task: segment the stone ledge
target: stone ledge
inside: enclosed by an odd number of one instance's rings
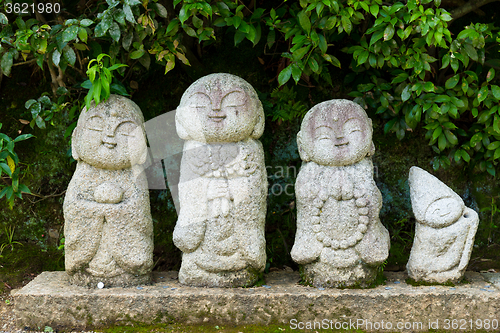
[[[467,271],[466,278],[470,283],[457,286],[453,288],[444,286],[413,286],[405,284],[406,274],[388,272],[386,285],[371,289],[322,289],[298,285],[299,273],[281,272],[266,274],[266,285],[261,287],[225,289],[221,288],[197,288],[180,285],[176,278],[177,272],[155,272],[152,285],[135,288],[88,289],[70,285],[65,272],[44,272],[23,288],[14,293],[17,324],[20,328],[38,329],[47,326],[57,329],[88,329],[111,325],[149,324],[179,322],[189,324],[211,323],[236,325],[281,323],[289,325],[291,320],[306,323],[332,321],[331,325],[353,322],[364,319],[372,323],[391,322],[392,331],[398,331],[395,326],[400,322],[422,323],[422,330],[429,330],[429,322],[439,321],[439,328],[444,329],[444,319],[466,320],[469,325],[469,320],[500,320],[500,274],[483,274]],[[371,330],[366,321],[356,328],[364,330]],[[420,330],[418,323],[411,331]]]

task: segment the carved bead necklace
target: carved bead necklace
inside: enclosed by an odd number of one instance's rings
[[[312,229],[316,234],[317,240],[323,243],[324,246],[332,248],[333,250],[350,248],[355,245],[361,240],[362,240],[367,230],[369,222],[369,207],[368,209],[369,200],[366,194],[361,191],[354,191],[353,195],[350,198],[343,196],[339,201],[355,200],[355,204],[357,208],[358,218],[358,222],[357,229],[353,235],[344,240],[340,241],[328,237],[322,230],[320,219],[320,215],[325,202],[332,196],[324,189],[322,189],[314,200],[312,205],[317,209],[314,209],[313,216],[311,217]]]

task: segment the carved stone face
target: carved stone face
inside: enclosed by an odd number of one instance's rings
[[[87,111],[84,110],[80,116],[77,127],[73,135],[73,154],[75,159],[79,159],[89,164],[99,168],[116,170],[126,168],[136,164],[143,164],[147,151],[145,136],[142,127],[142,114],[136,113],[141,111],[132,101],[120,96],[111,96],[109,100]]]
[[[425,222],[433,226],[446,226],[451,224],[459,219],[462,213],[463,208],[457,200],[453,197],[444,197],[446,198],[441,198],[431,203],[427,209],[425,213]]]
[[[344,100],[332,100],[317,105],[309,111],[304,120],[298,136],[299,151],[303,160],[309,161],[310,160],[322,165],[341,166],[352,164],[361,160],[371,152],[372,146],[372,132],[371,121],[360,106],[350,101]]]
[[[254,90],[247,82],[240,78],[229,74],[213,74],[204,77],[192,84],[186,91],[177,110],[176,124],[178,133],[181,138],[210,143],[219,142],[237,142],[250,137],[257,138],[262,134],[264,123],[264,117],[261,104]]]

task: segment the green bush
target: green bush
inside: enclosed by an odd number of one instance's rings
[[[387,136],[384,143],[395,149],[425,140],[432,148],[433,168],[438,171],[451,166],[463,171],[480,172],[496,177],[500,158],[500,86],[497,72],[500,68],[500,37],[494,16],[477,17],[471,11],[479,8],[480,2],[473,0],[458,8],[441,7],[441,0],[380,1],[326,0],[274,1],[235,0],[123,0],[23,2],[4,0],[0,2],[0,75],[12,78],[25,68],[47,82],[37,96],[24,99],[24,115],[37,137],[29,141],[56,157],[48,162],[22,164],[14,150],[15,125],[4,126],[0,145],[0,196],[6,196],[11,207],[22,192],[29,192],[27,185],[36,193],[46,182],[53,192],[40,196],[40,201],[50,197],[50,203],[60,210],[62,187],[69,177],[70,161],[69,140],[80,110],[93,99],[97,102],[114,93],[134,96],[139,82],[163,75],[173,83],[166,91],[149,94],[151,108],[142,108],[147,120],[160,114],[166,105],[172,109],[185,88],[195,79],[212,71],[229,71],[232,65],[209,56],[213,50],[236,47],[247,57],[264,66],[245,77],[258,89],[267,116],[266,133],[262,140],[268,151],[265,159],[275,167],[299,166],[294,137],[301,119],[310,106],[327,99],[350,96],[365,108],[377,127],[382,127]],[[292,246],[295,224],[294,197],[270,195],[268,219],[268,250],[275,262],[289,263],[288,248]],[[49,218],[35,214],[24,220],[26,227],[15,229],[22,236],[40,242],[45,235],[39,225],[48,223]],[[411,214],[405,211],[392,222],[391,232],[408,242],[412,231],[403,226]],[[294,177],[270,180],[271,187],[274,183],[293,183]],[[173,216],[167,226],[158,220],[158,230],[171,231]],[[47,181],[34,173],[43,172],[53,178]],[[399,144],[392,142],[392,135],[403,141]],[[158,202],[166,201],[158,195],[151,197]],[[156,212],[161,217],[167,208],[163,207]],[[391,188],[383,189],[389,199]],[[53,167],[56,163],[65,164],[59,169]],[[165,247],[171,249],[171,240]]]

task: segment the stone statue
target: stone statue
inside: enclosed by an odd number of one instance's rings
[[[297,137],[299,153],[303,162],[295,184],[297,203],[297,229],[295,241],[291,254],[293,260],[302,265],[302,280],[317,287],[367,286],[376,276],[378,267],[386,260],[390,246],[389,233],[380,222],[379,215],[382,204],[382,198],[373,178],[373,168],[371,157],[375,150],[372,140],[372,125],[364,110],[357,104],[348,100],[331,100],[316,105],[306,114]]]
[[[257,140],[263,133],[265,120],[262,106],[253,87],[242,79],[234,75],[218,73],[203,77],[192,84],[182,96],[176,115],[176,126],[178,135],[185,140],[181,165],[179,187],[180,210],[173,236],[174,243],[183,253],[179,277],[181,283],[194,286],[225,287],[247,286],[254,284],[265,267],[266,260],[264,231],[266,211],[267,181],[262,144]]]
[[[470,258],[475,236],[479,222],[478,214],[473,210],[466,207],[461,197],[438,179],[424,170],[415,166],[410,169],[409,178],[410,193],[413,210],[417,221],[416,225],[414,242],[407,265],[407,270],[409,277],[417,281],[423,281],[433,283],[458,282],[463,276]]]
[[[150,282],[150,275],[153,265],[153,228],[150,210],[148,184],[141,165],[145,162],[147,155],[146,137],[143,128],[144,119],[140,109],[134,102],[122,96],[112,95],[108,100],[88,110],[83,109],[72,137],[72,154],[77,163],[76,169],[67,190],[64,202],[65,265],[71,283],[94,288],[101,281],[105,287],[138,285]]]

